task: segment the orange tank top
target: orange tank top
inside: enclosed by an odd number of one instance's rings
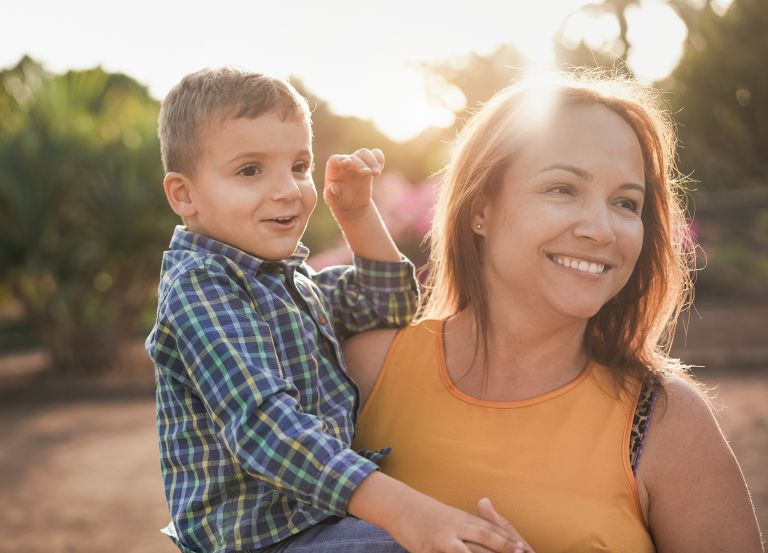
[[[385,473],[449,505],[475,514],[478,499],[489,496],[498,512],[509,520],[538,553],[655,552],[653,544],[642,517],[636,484],[629,460],[628,449],[632,422],[640,386],[631,386],[631,394],[617,392],[608,369],[591,362],[577,378],[560,388],[534,398],[507,402],[477,400],[462,393],[453,383],[447,371],[444,356],[442,321],[426,321],[400,331],[391,347],[372,393],[361,413],[354,448],[371,450],[392,446],[392,453],[379,463]]]

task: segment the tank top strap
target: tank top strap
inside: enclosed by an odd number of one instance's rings
[[[643,383],[640,391],[635,409],[630,437],[629,454],[633,474],[637,474],[637,470],[650,423],[654,407],[658,389],[658,383],[653,379],[648,379]]]

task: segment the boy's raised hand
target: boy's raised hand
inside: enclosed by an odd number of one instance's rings
[[[324,193],[324,199],[337,219],[349,219],[365,213],[372,204],[372,182],[374,177],[380,175],[384,166],[385,160],[383,152],[377,148],[372,149],[362,148],[349,155],[334,155],[329,158],[326,167]]]

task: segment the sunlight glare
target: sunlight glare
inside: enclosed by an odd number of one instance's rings
[[[520,110],[522,116],[520,128],[529,129],[545,128],[546,122],[554,115],[558,100],[557,87],[551,85],[560,83],[558,74],[548,70],[531,70],[526,72],[526,79],[530,88],[526,91],[523,103]]]
[[[620,36],[620,30],[618,20],[615,15],[607,13],[596,15],[581,12],[577,12],[568,18],[564,27],[563,38],[566,48],[575,49],[582,42],[591,49],[596,50],[605,49]]]
[[[649,83],[664,78],[674,69],[682,55],[688,31],[685,24],[670,6],[660,0],[642,0],[639,6],[631,6],[627,9],[628,37],[631,47],[626,60],[640,82]]]
[[[728,10],[733,2],[733,0],[712,0],[711,7],[715,13],[721,16],[725,15]]]

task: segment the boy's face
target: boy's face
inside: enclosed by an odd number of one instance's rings
[[[189,229],[237,248],[256,257],[269,260],[284,259],[293,253],[306,227],[309,218],[318,200],[312,177],[311,131],[308,122],[302,119],[282,119],[279,114],[268,112],[256,118],[230,118],[209,124],[202,132],[202,154],[198,161],[195,175],[190,180],[189,195],[195,214],[184,218]]]

